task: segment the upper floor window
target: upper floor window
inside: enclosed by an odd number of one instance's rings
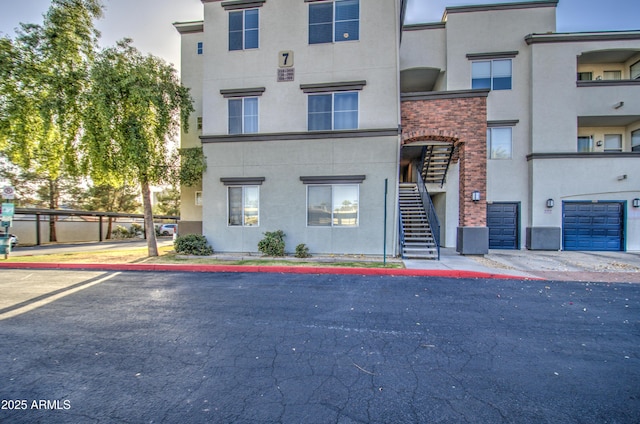
[[[334,92],[336,93],[314,94],[308,96],[308,131],[327,130],[335,130],[358,129],[358,114],[359,96],[357,92]]]
[[[622,76],[622,72],[618,70],[613,70],[615,71],[603,71],[603,79],[606,80],[621,80]]]
[[[490,159],[512,159],[512,127],[491,127],[487,129],[488,155]]]
[[[257,8],[237,11],[229,12],[229,51],[235,50],[254,49],[258,48],[259,44],[259,12]]]
[[[635,152],[635,151],[639,151],[640,153],[640,129],[631,132],[631,150]]]
[[[577,75],[577,80],[580,81],[590,81],[593,79],[593,75],[592,72],[578,72]]]
[[[197,45],[197,53],[198,55],[202,55],[203,53],[203,42],[198,42]]]
[[[604,152],[622,152],[622,134],[605,134],[604,139]]]
[[[591,136],[579,136],[577,140],[577,151],[580,153],[589,152],[593,152],[593,137]]]
[[[309,5],[309,44],[329,43],[334,42],[359,40],[359,0],[337,0],[333,2],[320,2]]]
[[[233,98],[228,100],[228,128],[229,134],[233,134],[258,133],[258,97],[245,97],[243,98]]]
[[[512,87],[512,59],[497,59],[495,60],[476,61],[472,62],[472,89],[510,90]]]
[[[633,79],[640,79],[640,61],[639,61],[634,64],[630,66],[630,78]]]

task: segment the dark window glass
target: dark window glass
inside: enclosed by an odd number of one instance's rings
[[[358,40],[359,38],[359,0],[346,0],[344,1],[339,1],[335,3],[335,12],[336,16],[335,21],[335,36],[334,40],[337,42],[341,41]]]
[[[330,3],[309,4],[309,44],[326,43],[332,42],[333,20],[333,4]]]
[[[332,94],[323,94],[321,95],[310,95],[308,98],[308,127],[309,131],[320,130],[332,130]]]

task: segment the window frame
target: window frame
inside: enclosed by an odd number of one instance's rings
[[[604,134],[604,146],[603,148],[604,152],[609,152],[614,153],[623,151],[623,138],[622,134]],[[619,147],[617,147],[613,149],[607,147],[607,138],[610,138],[615,137],[619,143]]]
[[[636,152],[636,151],[640,152],[640,128],[637,129],[632,131],[631,132],[631,150],[632,152]],[[638,144],[634,144],[634,141],[638,142],[636,143]]]
[[[228,18],[228,51],[242,51],[259,49],[260,45],[260,15],[258,7],[239,10],[230,10]],[[247,12],[255,12],[257,17],[257,24],[256,28],[247,28]],[[241,14],[242,27],[240,30],[236,29],[232,29],[232,16]],[[257,33],[256,40],[256,45],[247,47],[247,34],[249,31]],[[232,45],[232,33],[236,34],[241,33],[241,46],[239,49]]]
[[[635,80],[640,79],[640,60],[630,65],[629,69],[630,73],[629,76],[631,80]],[[638,73],[637,74],[634,79],[634,71]],[[634,68],[635,67],[638,69],[634,70]]]
[[[310,2],[308,10],[308,23],[307,27],[308,31],[308,45],[335,43],[360,40],[360,24],[361,20],[360,5],[360,0],[336,0],[329,2]],[[320,38],[312,38],[311,26],[328,25],[329,21],[315,22],[312,23],[312,9],[321,7],[325,7],[330,3],[332,7],[331,24],[331,35],[330,39]],[[338,15],[337,10],[340,3],[346,3],[348,2],[356,2],[358,11],[357,19],[344,19],[338,20]],[[350,32],[348,37],[338,37],[336,32],[339,25],[345,22],[357,22],[355,39]]]
[[[353,90],[349,90],[347,91],[319,92],[313,93],[308,93],[307,98],[307,131],[335,131],[359,129],[360,119],[360,98],[359,91]],[[331,124],[329,128],[317,128],[311,129],[311,98],[325,97],[327,96],[331,96],[331,111],[313,112],[315,114],[323,113],[324,114],[330,113],[331,119]],[[344,95],[355,95],[356,109],[344,110],[336,110],[336,96],[342,96]],[[352,127],[336,128],[336,115],[340,113],[346,113],[355,114],[355,126]]]
[[[332,228],[358,228],[360,225],[360,183],[355,182],[351,183],[346,183],[318,184],[306,184],[306,193],[307,197],[306,202],[306,227]],[[310,222],[310,190],[315,188],[319,188],[330,189],[331,200],[331,204],[329,208],[330,216],[328,224],[314,224]],[[336,188],[354,188],[355,190],[356,201],[355,212],[355,224],[340,224],[336,223]]]
[[[245,97],[232,97],[228,98],[227,107],[228,135],[250,134],[254,134],[259,132],[259,112],[260,108],[259,101],[259,96],[247,96]],[[241,118],[240,123],[241,125],[240,132],[232,132],[231,119],[232,121],[231,108],[232,102],[241,102],[241,112],[240,116]],[[255,115],[247,115],[246,112],[246,100],[255,100],[256,104],[256,111]],[[255,116],[255,131],[246,131],[246,125],[247,117]]]
[[[244,184],[242,185],[230,185],[226,186],[227,198],[227,227],[239,227],[243,228],[248,227],[252,228],[260,226],[260,185]],[[247,189],[255,189],[257,194],[257,203],[256,224],[247,224],[247,217],[246,213],[247,207],[246,203]],[[236,224],[232,223],[231,191],[240,189],[241,196],[240,215],[240,223]]]
[[[513,126],[487,126],[487,158],[490,160],[513,160]],[[509,130],[509,146],[508,157],[500,157],[496,155],[494,157],[493,140],[494,136],[493,135],[493,130]]]
[[[576,147],[578,153],[589,153],[594,152],[594,139],[593,135],[587,135],[583,136],[578,136],[577,139],[577,143]],[[581,139],[584,140],[588,140],[588,150],[581,150],[580,147],[580,143]]]
[[[502,57],[500,58],[490,58],[479,60],[472,60],[471,65],[471,89],[488,89],[497,91],[512,90],[513,88],[513,58],[509,57]],[[509,62],[510,71],[509,72],[509,88],[495,88],[495,80],[500,77],[495,76],[494,65],[495,62]],[[474,86],[474,81],[488,79],[484,78],[474,77],[474,67],[482,63],[489,63],[489,74],[488,78],[490,82],[489,87],[481,86]],[[505,78],[504,76],[499,78]]]

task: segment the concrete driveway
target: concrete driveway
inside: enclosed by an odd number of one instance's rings
[[[67,280],[77,290],[36,308],[19,310],[6,305],[0,320],[0,422],[15,423],[126,423],[504,423],[636,423],[640,412],[640,285],[508,280],[457,279],[413,277],[370,277],[337,275],[162,273],[125,272],[94,275],[57,271],[0,270],[3,277],[15,283],[3,286],[3,293],[36,282]],[[30,301],[16,296],[24,309]],[[64,290],[58,283],[52,291]]]

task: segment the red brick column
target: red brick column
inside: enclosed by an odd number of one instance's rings
[[[486,165],[487,157],[486,134],[487,130],[486,97],[488,92],[484,91],[476,92],[470,91],[462,93],[456,92],[429,93],[422,97],[402,98],[401,114],[403,133],[403,143],[425,139],[440,140],[447,138],[453,142],[456,138],[460,144],[458,153],[460,174],[459,187],[459,227],[486,227]],[[478,202],[472,202],[472,191],[479,191],[482,199]]]

